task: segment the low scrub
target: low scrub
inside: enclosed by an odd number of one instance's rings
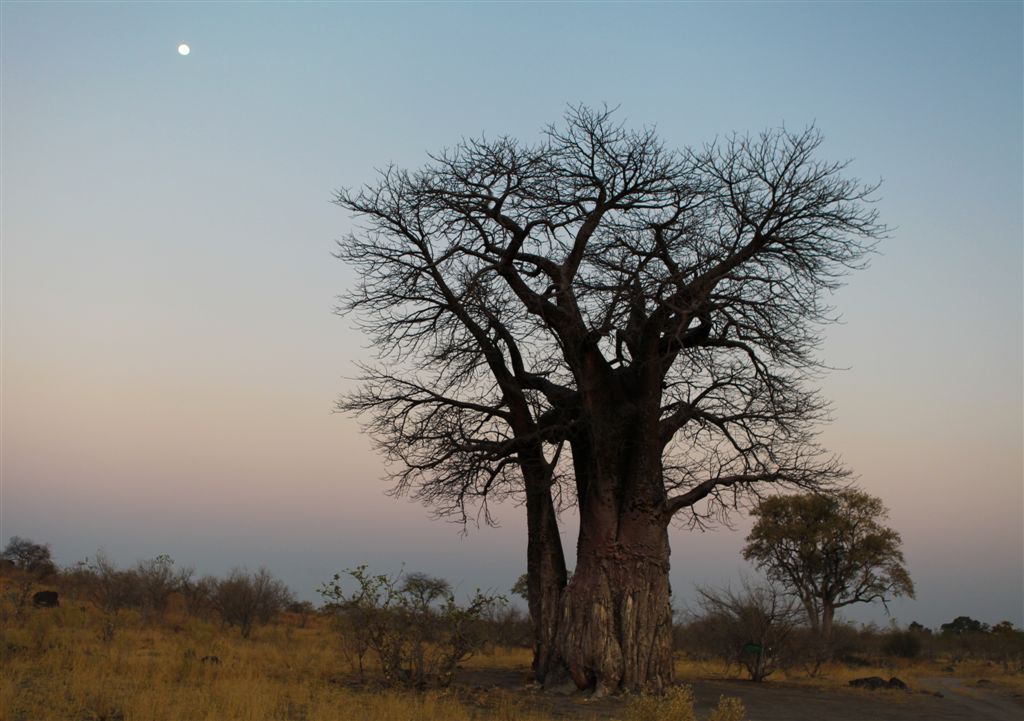
[[[327,602],[327,610],[335,619],[340,629],[343,646],[353,668],[365,680],[368,656],[372,656],[382,673],[383,679],[388,685],[400,685],[420,690],[434,686],[443,688],[451,684],[457,665],[483,648],[487,641],[488,617],[506,601],[503,597],[476,592],[466,605],[458,605],[447,581],[420,574],[395,577],[369,574],[365,565],[344,573],[353,580],[350,593],[343,589],[339,573],[319,590]]]
[[[56,608],[27,608],[21,617],[14,615],[12,601],[2,596],[10,579],[0,578],[0,721],[39,719],[150,721],[232,721],[246,719],[274,719],[282,721],[468,721],[491,718],[507,721],[547,721],[551,716],[527,708],[523,700],[497,690],[482,690],[469,700],[450,691],[414,691],[354,686],[355,678],[337,671],[344,664],[327,618],[313,614],[304,621],[284,613],[246,639],[216,618],[200,619],[189,616],[181,603],[171,603],[165,623],[153,625],[138,610],[128,609],[118,614],[118,633],[110,639],[102,637],[108,614],[88,601],[67,602]],[[467,665],[483,664],[482,668],[528,668],[529,654],[521,650],[497,648],[491,656],[472,659]]]
[[[626,702],[625,713],[626,721],[698,721],[694,706],[694,695],[691,685],[670,687],[662,696],[641,695],[632,697]],[[706,716],[706,721],[746,721],[746,709],[739,698],[721,696],[717,706]]]

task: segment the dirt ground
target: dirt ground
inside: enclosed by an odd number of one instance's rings
[[[679,679],[694,688],[698,716],[703,717],[715,706],[722,695],[740,698],[746,707],[750,721],[1019,721],[1024,720],[1024,697],[988,685],[968,682],[953,678],[933,678],[922,682],[908,691],[889,690],[871,691],[856,689],[829,690],[771,681],[758,684],[739,680]],[[540,712],[556,721],[592,719],[609,720],[623,717],[624,700],[619,698],[589,700],[580,694],[543,692],[528,688],[521,672],[500,670],[466,670],[459,676],[458,685],[466,692],[499,688],[513,694],[532,710]]]

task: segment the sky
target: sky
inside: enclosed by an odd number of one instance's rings
[[[376,571],[416,570],[447,578],[463,593],[479,587],[505,592],[525,569],[525,511],[511,504],[497,508],[498,528],[432,521],[429,508],[385,495],[384,466],[356,421],[332,410],[373,348],[333,307],[355,278],[331,253],[353,220],[330,202],[336,189],[369,183],[387,163],[413,168],[465,137],[509,135],[530,141],[574,103],[619,105],[618,117],[633,128],[653,124],[668,146],[698,145],[726,134],[815,125],[826,135],[820,157],[852,160],[850,175],[883,182],[877,208],[891,231],[870,264],[832,298],[844,322],[826,329],[823,359],[838,369],[821,383],[836,418],[821,437],[858,475],[861,488],[882,498],[899,533],[918,598],[850,609],[845,617],[860,622],[938,625],[960,615],[1024,625],[1024,479],[1022,409],[1024,181],[1024,4],[1013,3],[57,3],[4,1],[0,7],[0,231],[2,350],[0,425],[0,539],[18,535],[51,544],[55,558],[66,565],[104,550],[123,566],[164,553],[204,574],[264,565],[310,601],[333,573],[365,563]],[[750,521],[738,514],[730,527],[707,533],[672,530],[672,584],[679,605],[692,605],[695,585],[725,585],[754,572],[739,556]],[[563,518],[566,552],[574,551],[575,520]]]

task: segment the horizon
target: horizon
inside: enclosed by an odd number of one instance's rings
[[[375,572],[419,571],[448,579],[460,595],[480,586],[506,593],[526,566],[525,513],[512,502],[495,506],[500,528],[468,528],[430,519],[430,509],[385,495],[384,464],[353,418],[332,412],[336,398],[351,388],[356,362],[372,357],[366,339],[331,310],[354,276],[330,254],[353,220],[329,202],[335,189],[369,183],[388,162],[411,169],[463,138],[509,136],[529,141],[573,103],[616,106],[627,127],[655,126],[667,147],[695,146],[734,132],[815,125],[825,134],[822,159],[853,159],[849,175],[883,182],[876,207],[891,231],[866,270],[854,272],[832,300],[844,322],[826,327],[820,358],[835,368],[820,384],[835,416],[820,437],[857,474],[859,487],[884,501],[918,595],[890,603],[893,620],[936,628],[960,615],[1024,627],[1024,38],[1020,3],[728,4],[575,4],[138,4],[5,2],[0,8],[0,178],[2,277],[2,407],[0,419],[0,543],[15,535],[50,544],[61,566],[104,549],[120,567],[164,553],[205,575],[265,565],[306,601],[335,573],[366,562]],[[734,527],[704,533],[672,528],[672,583],[678,603],[693,603],[695,585],[735,585],[743,572],[756,575],[739,553],[751,520],[737,512]],[[855,622],[889,623],[881,604],[860,604],[840,614]],[[562,543],[572,567],[576,526],[572,509],[562,520]]]

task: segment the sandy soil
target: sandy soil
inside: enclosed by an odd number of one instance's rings
[[[824,690],[780,682],[755,683],[744,681],[679,679],[694,687],[698,716],[705,716],[717,703],[720,695],[739,697],[746,707],[750,721],[1021,721],[1024,717],[1024,698],[983,684],[968,683],[952,678],[934,678],[909,691],[890,690],[870,691],[855,689]],[[608,720],[622,717],[624,701],[616,697],[590,701],[580,694],[542,692],[527,687],[524,672],[498,670],[468,670],[459,675],[458,685],[466,691],[500,688],[513,693],[530,708],[543,713],[555,721],[582,719]]]

